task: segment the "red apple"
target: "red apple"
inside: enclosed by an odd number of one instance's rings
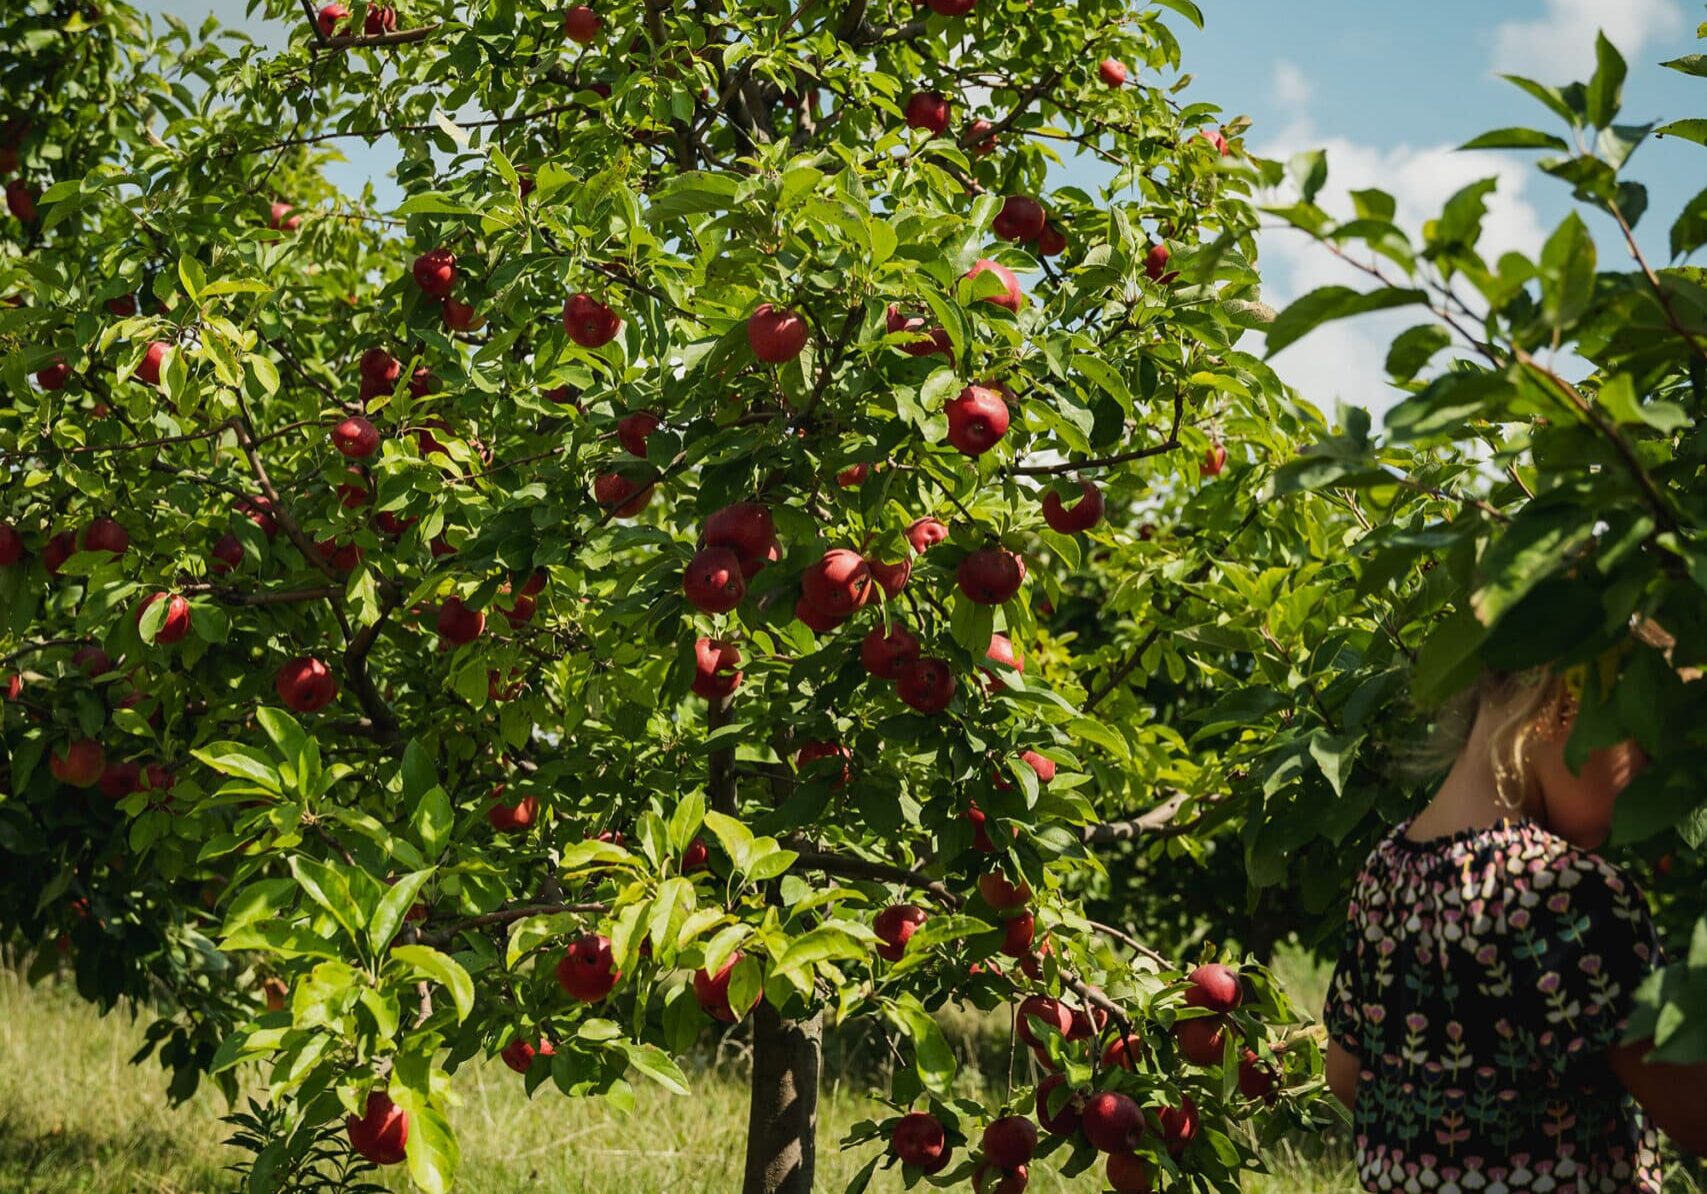
[[[992,635],[986,658],[1011,667],[1021,674],[1025,673],[1023,659],[1018,655],[1011,641],[1004,635],[998,633]],[[984,668],[984,672],[992,691],[1002,683],[994,672]]]
[[[994,152],[998,147],[996,138],[993,134],[994,124],[986,119],[980,118],[973,121],[963,136],[963,141],[975,155],[982,157]]]
[[[1035,918],[1031,913],[1025,912],[1005,920],[1003,942],[999,950],[1006,955],[1015,958],[1023,958],[1030,950],[1035,935]]]
[[[450,296],[441,299],[441,322],[448,331],[466,331],[474,326],[476,318],[474,306]]]
[[[870,560],[868,566],[871,575],[881,591],[883,600],[892,600],[898,596],[905,587],[911,575],[912,565],[911,560],[903,560],[894,564]]]
[[[1068,247],[1068,238],[1053,222],[1047,222],[1037,240],[1037,253],[1043,257],[1053,257],[1064,253]]]
[[[61,748],[52,752],[49,758],[49,769],[54,778],[62,783],[81,788],[95,786],[107,766],[104,751],[99,742],[85,738],[71,741]]]
[[[1001,440],[1009,428],[1011,415],[1007,404],[997,390],[981,385],[969,385],[944,406],[948,422],[947,442],[962,453],[976,457],[990,450]]]
[[[1023,305],[1024,299],[1017,276],[1004,265],[989,259],[979,259],[965,277],[972,281],[988,271],[1002,283],[1004,289],[1001,293],[987,297],[983,301],[1018,314]]]
[[[115,667],[113,660],[105,651],[96,646],[89,645],[80,648],[74,652],[71,658],[71,663],[87,676],[96,677],[111,673]]]
[[[38,385],[45,391],[59,391],[64,388],[71,374],[70,365],[62,358],[57,357],[35,374]]]
[[[1071,1010],[1052,997],[1032,994],[1021,1002],[1018,1009],[1017,1032],[1020,1040],[1029,1047],[1042,1046],[1044,1039],[1032,1025],[1035,1020],[1054,1029],[1058,1034],[1064,1037],[1071,1031],[1073,1021]]]
[[[416,258],[412,267],[413,278],[421,291],[430,298],[442,299],[450,294],[459,276],[455,254],[442,247],[432,249]]]
[[[346,1126],[352,1148],[371,1163],[382,1166],[400,1163],[405,1160],[409,1125],[407,1113],[395,1105],[384,1091],[374,1090],[369,1093],[362,1116],[348,1116]]]
[[[761,361],[771,364],[781,364],[793,359],[802,351],[808,339],[809,329],[804,318],[794,311],[767,303],[759,306],[749,318],[746,326],[747,338],[754,355]]]
[[[730,695],[738,689],[744,674],[740,670],[742,659],[738,648],[734,643],[702,637],[697,639],[695,647],[696,665],[695,676],[690,688],[694,693],[708,700],[717,700]]]
[[[1205,1008],[1218,1013],[1227,1013],[1236,1009],[1242,1001],[1242,992],[1238,972],[1232,968],[1217,962],[1197,966],[1187,977],[1188,986],[1184,1001],[1187,1006]]]
[[[957,570],[957,584],[962,593],[976,603],[986,605],[999,605],[1013,598],[1019,590],[1026,574],[1023,562],[1018,555],[998,547],[980,548],[964,557]]]
[[[141,784],[141,770],[137,762],[109,762],[102,771],[96,785],[104,795],[113,800],[120,800],[137,791]]]
[[[920,907],[910,904],[897,904],[884,908],[876,918],[873,926],[880,943],[875,948],[879,956],[890,962],[899,962],[905,951],[906,943],[928,919],[928,914]]]
[[[1160,1131],[1164,1145],[1170,1154],[1177,1155],[1190,1145],[1199,1132],[1199,1118],[1197,1109],[1189,1096],[1182,1094],[1180,1107],[1164,1107],[1159,1111]]]
[[[134,376],[149,385],[159,385],[161,372],[164,359],[171,345],[163,341],[155,341],[148,345],[142,358],[136,368]]]
[[[42,562],[50,575],[58,575],[60,568],[77,550],[75,533],[71,531],[63,531],[52,536],[41,552]]]
[[[14,526],[9,523],[0,522],[0,567],[8,567],[17,564],[25,552],[22,538]]]
[[[836,478],[839,488],[858,488],[870,477],[871,465],[865,462],[859,462],[838,472]]]
[[[1065,507],[1059,493],[1052,488],[1045,495],[1042,502],[1042,510],[1046,523],[1058,533],[1071,535],[1090,529],[1101,521],[1104,511],[1104,502],[1099,489],[1091,481],[1080,481],[1081,498],[1071,507]]]
[[[852,758],[851,750],[840,743],[822,740],[805,743],[796,754],[794,766],[797,773],[804,773],[811,764],[823,759],[839,757],[844,760],[839,776],[833,783],[833,788],[838,790],[847,784],[852,776],[848,763]]]
[[[1108,1156],[1105,1173],[1113,1194],[1151,1194],[1151,1167],[1148,1161],[1130,1152],[1113,1152]]]
[[[1101,1060],[1102,1067],[1110,1069],[1119,1068],[1130,1071],[1135,1069],[1139,1059],[1148,1055],[1148,1047],[1141,1035],[1134,1033],[1116,1037],[1104,1049]]]
[[[536,1057],[541,1056],[548,1057],[554,1055],[554,1046],[549,1039],[541,1038],[536,1044],[518,1036],[502,1050],[500,1056],[504,1063],[515,1072],[523,1074],[527,1073]]]
[[[439,607],[435,624],[439,636],[445,641],[455,646],[465,645],[480,637],[485,628],[486,618],[485,612],[468,607],[459,596],[452,595]]]
[[[123,555],[128,549],[130,541],[128,533],[122,525],[113,519],[104,517],[93,520],[84,532],[81,546],[82,550],[90,552],[100,551],[109,552],[115,555]]]
[[[980,876],[977,882],[978,888],[985,901],[993,910],[1002,911],[1023,907],[1034,893],[1023,880],[1016,885],[998,871],[991,871]]]
[[[1225,1037],[1224,1022],[1219,1015],[1178,1021],[1174,1029],[1176,1040],[1182,1055],[1195,1065],[1208,1067],[1220,1065],[1224,1056]]]
[[[269,539],[273,538],[277,531],[277,523],[272,511],[272,501],[262,494],[238,499],[234,504],[234,509],[252,522]]]
[[[135,617],[139,627],[148,609],[158,602],[166,600],[166,614],[154,637],[154,643],[168,645],[176,643],[186,637],[191,627],[192,615],[188,601],[182,595],[154,592],[138,606]]]
[[[917,639],[903,627],[893,624],[888,627],[874,626],[866,635],[861,646],[861,661],[869,674],[880,679],[892,681],[898,680],[903,670],[920,657],[920,645]]]
[[[334,36],[338,26],[350,16],[349,8],[335,0],[321,7],[316,17],[316,24],[322,38],[330,38]]]
[[[907,665],[897,681],[897,695],[902,702],[920,713],[935,714],[944,711],[952,701],[955,689],[953,672],[945,662],[934,658],[922,657]]]
[[[876,587],[866,561],[857,553],[849,549],[837,548],[829,551],[817,562],[810,566],[802,576],[802,594],[810,604],[829,616],[843,619],[868,603],[875,594]]]
[[[360,459],[371,456],[379,448],[380,432],[368,419],[354,415],[339,422],[332,431],[333,443],[338,452],[347,458]]]
[[[648,410],[625,415],[616,423],[616,432],[619,443],[630,454],[641,459],[647,458],[647,443],[650,436],[661,424],[659,417]]]
[[[847,620],[847,616],[830,614],[823,611],[815,605],[803,594],[797,601],[794,608],[795,617],[817,633],[827,633],[836,629]]]
[[[1071,1135],[1079,1130],[1084,1098],[1077,1091],[1070,1091],[1055,1113],[1051,1114],[1048,1109],[1053,1092],[1066,1084],[1067,1080],[1063,1074],[1051,1073],[1040,1082],[1036,1090],[1035,1109],[1038,1121],[1049,1134],[1059,1136]]]
[[[707,547],[698,552],[688,563],[683,575],[683,591],[688,602],[702,612],[713,614],[726,613],[736,608],[745,597],[746,587],[740,560],[732,550],[722,547]]]
[[[217,540],[210,552],[211,559],[210,570],[216,575],[226,575],[242,566],[245,557],[241,543],[234,534],[226,533]]]
[[[1120,87],[1125,84],[1128,74],[1128,70],[1125,64],[1117,59],[1110,57],[1102,60],[1097,67],[1099,77],[1104,84],[1110,87]]]
[[[942,522],[932,517],[925,517],[916,521],[907,528],[905,536],[915,552],[923,553],[933,546],[949,538],[949,530]]]
[[[1024,1166],[1031,1158],[1036,1149],[1037,1139],[1037,1127],[1029,1118],[1019,1115],[1009,1115],[996,1119],[986,1126],[982,1136],[982,1151],[987,1161],[1005,1169],[1013,1170]]]
[[[365,14],[363,31],[366,36],[378,36],[382,34],[395,31],[397,27],[397,14],[395,8],[389,5],[381,6],[370,2]]]
[[[601,17],[588,5],[577,5],[570,8],[565,12],[563,24],[565,36],[582,45],[589,44],[597,38],[603,23]]]
[[[615,339],[622,326],[622,321],[613,310],[584,292],[578,292],[567,299],[563,308],[562,321],[566,332],[577,345],[589,349],[601,348]]]
[[[920,338],[899,346],[904,353],[917,357],[939,354],[953,360],[952,344],[945,329],[940,326],[928,326],[924,317],[904,315],[896,304],[889,304],[886,313],[886,330],[889,334],[908,333]]]
[[[487,820],[495,831],[506,834],[523,832],[535,822],[538,811],[538,799],[532,795],[526,795],[512,806],[495,799],[487,810]]]
[[[738,1017],[729,1000],[729,986],[733,970],[743,957],[738,951],[728,959],[714,976],[702,968],[694,973],[692,983],[695,997],[700,1006],[717,1020],[727,1023],[734,1023]]]
[[[1014,242],[1026,242],[1036,239],[1043,232],[1047,217],[1044,207],[1034,198],[1022,195],[1006,196],[1002,208],[992,222],[992,231],[1000,238]]]
[[[574,1000],[590,1003],[602,1001],[613,990],[621,976],[614,963],[610,939],[598,934],[586,933],[572,942],[554,970],[561,988]]]
[[[1278,1081],[1274,1068],[1250,1048],[1244,1048],[1238,1068],[1238,1084],[1241,1094],[1247,1098],[1260,1099],[1271,1105],[1275,1101]]]
[[[980,1164],[973,1174],[973,1194],[1023,1194],[1028,1184],[1028,1170],[1025,1165],[1008,1171],[987,1161]],[[932,0],[932,3],[946,4],[952,0]]]
[[[301,216],[292,215],[293,209],[292,205],[281,201],[276,201],[271,204],[269,215],[269,227],[274,230],[290,232],[296,232],[300,226]]]
[[[5,193],[8,208],[12,215],[23,223],[30,223],[36,219],[37,211],[34,193],[20,180],[15,179],[7,184]]]
[[[925,0],[931,11],[940,15],[951,16],[959,16],[967,14],[975,8],[977,0]]]
[[[315,546],[324,561],[337,572],[349,572],[359,565],[364,555],[362,548],[356,543],[341,543],[335,538],[328,538],[318,542]]]
[[[906,125],[911,128],[926,130],[939,136],[946,132],[951,120],[952,112],[950,102],[942,94],[921,92],[914,95],[907,101],[903,112]]]
[[[1107,1153],[1131,1153],[1142,1140],[1145,1130],[1142,1110],[1132,1098],[1119,1092],[1101,1091],[1086,1098],[1081,1118],[1084,1134],[1093,1147]]]
[[[296,713],[312,713],[324,708],[334,700],[338,691],[337,679],[324,662],[312,656],[302,656],[287,662],[276,675],[275,688],[280,699],[286,708]]]
[[[750,578],[779,554],[774,524],[769,510],[759,503],[737,503],[719,510],[707,519],[704,532],[704,541],[708,547],[724,547],[734,552],[741,562],[743,575]]]
[[[1150,248],[1145,257],[1145,273],[1151,280],[1164,284],[1172,283],[1178,276],[1177,271],[1168,271],[1167,266],[1171,257],[1171,253],[1167,245],[1159,243]]]
[[[902,1117],[891,1130],[890,1151],[905,1164],[916,1166],[928,1174],[934,1174],[946,1167],[952,1157],[952,1148],[947,1142],[942,1124],[933,1116],[924,1112],[912,1112]]]
[[[1218,441],[1214,441],[1206,451],[1202,466],[1202,472],[1207,477],[1218,476],[1224,469],[1227,459],[1227,449]]]
[[[706,842],[700,837],[695,837],[682,853],[681,868],[684,874],[696,871],[706,866],[709,852]]]
[[[1223,131],[1218,129],[1200,130],[1197,138],[1205,140],[1223,156],[1230,153],[1230,145]]]
[[[655,489],[654,485],[641,483],[621,473],[603,473],[595,477],[593,491],[595,502],[600,506],[614,511],[612,516],[618,518],[634,517],[648,505]]]

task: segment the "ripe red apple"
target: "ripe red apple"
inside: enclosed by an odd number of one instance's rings
[[[438,389],[436,380],[428,368],[423,365],[412,371],[409,389],[412,396],[418,398],[424,397]]]
[[[587,932],[572,942],[554,970],[561,988],[574,1000],[590,1003],[602,1001],[614,989],[621,976],[614,963],[610,939],[598,934]]]
[[[816,607],[804,594],[797,599],[793,612],[796,618],[817,633],[827,633],[836,629],[847,620],[846,616],[829,614]]]
[[[1068,247],[1068,238],[1053,222],[1047,222],[1037,240],[1037,253],[1043,257],[1053,257],[1064,253]]]
[[[912,570],[911,560],[904,560],[893,564],[872,560],[867,562],[872,579],[876,582],[884,600],[892,600],[899,596],[910,578]]]
[[[412,267],[413,278],[421,291],[430,298],[442,299],[450,294],[459,275],[455,255],[447,249],[441,247],[429,250],[416,258]]]
[[[1028,1170],[1025,1165],[1008,1171],[987,1161],[980,1164],[973,1174],[973,1194],[1023,1194],[1028,1184]],[[932,0],[933,3],[949,4],[950,0]]]
[[[947,1142],[942,1124],[933,1116],[925,1112],[912,1112],[902,1117],[891,1130],[890,1151],[905,1164],[916,1166],[928,1174],[934,1174],[946,1167],[952,1157],[952,1148]]]
[[[1081,1117],[1084,1134],[1093,1147],[1107,1153],[1131,1153],[1143,1139],[1145,1128],[1142,1110],[1132,1098],[1120,1092],[1101,1091],[1086,1099]]]
[[[1037,1147],[1037,1127],[1029,1118],[1019,1115],[1009,1115],[996,1119],[986,1126],[982,1136],[982,1151],[987,1161],[1005,1169],[1017,1169],[1029,1162]]]
[[[993,910],[1004,911],[1022,907],[1027,903],[1033,894],[1027,883],[1022,880],[1016,885],[998,871],[991,871],[980,876],[976,883],[980,893]]]
[[[717,700],[730,695],[738,689],[744,674],[739,670],[742,660],[738,647],[734,643],[702,637],[697,639],[695,648],[696,668],[691,690],[697,695],[709,700]]]
[[[695,998],[702,1008],[716,1019],[726,1023],[734,1023],[738,1017],[729,1000],[729,986],[733,970],[743,957],[738,951],[728,959],[714,976],[702,968],[694,973],[692,982]]]
[[[292,215],[293,209],[292,205],[281,201],[276,201],[271,204],[269,215],[269,228],[279,231],[294,232],[300,227],[301,217],[296,215]]]
[[[987,814],[977,806],[976,802],[971,802],[963,815],[973,828],[973,845],[976,850],[987,853],[996,853],[997,848],[987,832]],[[1015,825],[1014,834],[1017,839],[1018,829]]]
[[[842,547],[827,552],[802,575],[802,594],[811,605],[833,617],[844,618],[868,603],[875,594],[876,588],[866,561],[856,552]]]
[[[20,180],[15,179],[7,184],[5,193],[8,208],[12,215],[23,223],[30,223],[36,219],[37,211],[34,193]]]
[[[373,502],[373,494],[367,483],[366,475],[360,467],[351,465],[346,470],[346,481],[335,486],[335,491],[338,495],[342,509],[358,509]]]
[[[856,488],[862,485],[869,477],[872,465],[866,462],[859,462],[838,472],[836,478],[839,488]]]
[[[953,16],[965,15],[975,8],[977,0],[926,0],[927,6],[934,12],[940,15]]]
[[[1018,1009],[1017,1034],[1022,1042],[1029,1047],[1042,1046],[1044,1039],[1033,1026],[1033,1019],[1051,1027],[1064,1038],[1072,1029],[1072,1012],[1056,998],[1042,995],[1031,995],[1021,1002]]]
[[[565,12],[563,25],[565,36],[580,44],[585,45],[595,40],[602,26],[602,18],[588,5],[577,5],[570,8]]]
[[[63,531],[52,536],[41,552],[42,561],[50,575],[58,575],[61,566],[77,551],[75,533],[71,531]]]
[[[1110,57],[1101,61],[1097,67],[1099,77],[1104,84],[1110,87],[1122,87],[1127,80],[1128,70],[1125,64],[1117,59]]]
[[[1145,273],[1151,280],[1164,284],[1172,283],[1178,276],[1177,271],[1168,271],[1167,266],[1172,255],[1166,244],[1158,243],[1150,248],[1145,257]]]
[[[990,450],[1001,440],[1009,428],[1011,417],[1008,406],[998,390],[981,385],[969,385],[944,406],[948,421],[947,442],[962,453],[976,457]]]
[[[159,385],[163,361],[171,345],[163,341],[155,341],[148,345],[142,358],[136,368],[134,376],[146,384]]]
[[[72,373],[69,365],[63,358],[57,357],[47,365],[36,372],[37,384],[45,391],[59,391],[63,389]]]
[[[1224,1022],[1219,1015],[1180,1021],[1175,1024],[1174,1033],[1181,1053],[1188,1061],[1199,1066],[1210,1067],[1220,1065],[1224,1056],[1225,1037]]]
[[[371,1163],[382,1166],[400,1163],[405,1160],[408,1134],[408,1116],[404,1110],[396,1106],[385,1091],[373,1090],[368,1095],[362,1116],[347,1116],[346,1127],[352,1148]]]
[[[907,528],[905,536],[915,552],[923,553],[933,546],[949,538],[949,530],[943,523],[933,517],[925,517],[916,521]]]
[[[226,575],[240,567],[244,561],[244,553],[241,543],[234,534],[226,533],[217,540],[210,551],[211,560],[210,567],[211,572],[216,575]]]
[[[957,584],[962,593],[977,604],[998,605],[1013,598],[1019,590],[1026,574],[1025,566],[1018,555],[998,547],[986,547],[969,553],[961,562],[957,570]]]
[[[655,488],[651,483],[645,485],[621,473],[601,473],[594,479],[593,494],[596,503],[600,506],[614,511],[613,518],[627,518],[635,516],[649,504]]]
[[[613,310],[588,294],[580,291],[566,299],[561,319],[566,332],[577,345],[589,349],[601,348],[613,340],[622,328],[622,321]]]
[[[910,632],[895,623],[886,628],[882,625],[874,626],[866,635],[861,646],[861,661],[869,674],[880,679],[892,681],[898,680],[903,670],[920,657],[920,643]]]
[[[913,95],[907,102],[903,111],[905,123],[910,128],[927,130],[938,137],[947,131],[953,113],[949,100],[940,94],[920,92]]]
[[[1199,1118],[1197,1108],[1189,1096],[1182,1094],[1180,1107],[1165,1106],[1159,1111],[1160,1131],[1164,1145],[1170,1154],[1177,1155],[1192,1143],[1199,1131]]]
[[[383,392],[389,392],[401,376],[401,362],[382,347],[372,346],[365,350],[359,360],[358,368],[360,377],[365,381],[371,380],[383,386]]]
[[[137,763],[130,761],[109,762],[100,775],[97,785],[104,795],[113,800],[122,799],[138,790],[141,785],[141,769]]]
[[[1018,243],[1034,240],[1043,232],[1047,218],[1044,206],[1031,196],[1013,195],[1005,198],[1003,206],[992,222],[992,231],[1000,238]]]
[[[1215,440],[1206,451],[1202,466],[1202,472],[1207,477],[1218,476],[1224,469],[1227,459],[1227,451],[1224,445]]]
[[[287,709],[297,713],[312,713],[324,708],[336,697],[338,690],[337,679],[324,662],[312,656],[302,656],[287,662],[277,674],[275,685],[278,696]]]
[[[157,602],[166,601],[166,614],[154,638],[154,643],[168,645],[176,643],[186,637],[191,627],[192,615],[188,601],[181,595],[155,591],[138,606],[135,617],[139,626],[146,612]]]
[[[1198,138],[1205,140],[1223,156],[1230,153],[1230,145],[1223,131],[1219,129],[1211,129],[1209,130],[1202,130],[1197,134]]]
[[[770,364],[781,364],[793,359],[803,350],[809,335],[809,328],[804,318],[794,311],[767,303],[759,306],[749,318],[746,326],[747,338],[754,355],[760,360]]]
[[[128,549],[130,541],[128,533],[122,525],[112,518],[103,517],[93,520],[84,532],[81,546],[84,551],[103,551],[122,556]]]
[[[450,331],[466,331],[475,325],[475,310],[472,305],[450,296],[441,299],[441,320],[445,328]]]
[[[234,504],[234,509],[252,522],[269,539],[273,538],[277,531],[277,523],[272,511],[272,504],[270,499],[262,495],[239,498]]]
[[[89,645],[80,648],[74,652],[71,658],[72,664],[87,676],[94,677],[111,673],[115,667],[113,660],[105,651],[96,646]]]
[[[485,628],[486,618],[485,612],[468,607],[459,596],[453,595],[440,606],[436,619],[435,626],[440,637],[454,646],[465,645],[480,637]]]
[[[688,563],[683,575],[683,591],[688,602],[702,612],[713,614],[727,613],[737,607],[746,595],[746,587],[740,560],[732,550],[722,547],[707,547],[698,552]]]
[[[316,17],[316,24],[322,38],[330,38],[334,36],[339,25],[350,16],[349,8],[335,0],[321,7]]]
[[[1188,986],[1183,1000],[1187,1006],[1207,1008],[1218,1013],[1227,1013],[1236,1009],[1242,1001],[1242,990],[1237,970],[1219,963],[1209,963],[1196,967],[1187,977]]]
[[[681,862],[681,869],[683,873],[689,873],[700,869],[706,866],[709,852],[707,845],[702,837],[695,837],[689,844],[683,852]]]
[[[1269,1104],[1275,1102],[1278,1082],[1274,1068],[1250,1048],[1245,1048],[1240,1059],[1238,1073],[1238,1084],[1241,1094],[1247,1098],[1260,1099]]]
[[[914,710],[926,714],[936,714],[946,709],[952,701],[955,689],[955,681],[952,671],[944,661],[922,656],[908,664],[897,681],[897,694],[900,700]]]
[[[360,459],[371,456],[379,448],[380,432],[370,421],[360,416],[353,416],[340,421],[332,431],[333,443],[338,452],[347,458]]]
[[[89,738],[74,740],[52,752],[49,759],[49,769],[54,778],[62,783],[86,789],[96,784],[105,769],[106,763],[104,751],[101,744]]]
[[[661,424],[659,417],[649,411],[639,411],[624,416],[616,423],[616,432],[619,443],[630,454],[641,459],[647,458],[647,443],[650,436]]]
[[[500,611],[513,629],[518,629],[531,621],[537,610],[537,602],[531,597],[518,595],[514,597],[510,606],[506,608],[500,608]]]
[[[1038,1121],[1049,1134],[1059,1136],[1071,1135],[1079,1130],[1084,1097],[1075,1091],[1070,1091],[1055,1113],[1051,1114],[1048,1109],[1054,1091],[1065,1085],[1067,1080],[1064,1074],[1051,1073],[1040,1082],[1036,1090],[1035,1109]]]
[[[1151,1194],[1151,1164],[1141,1157],[1129,1152],[1118,1152],[1108,1155],[1105,1173],[1113,1194]]]
[[[704,531],[704,540],[707,546],[728,548],[740,559],[743,575],[750,578],[772,559],[780,557],[772,515],[766,507],[757,503],[737,503],[719,510],[707,519]]]
[[[1023,912],[1006,920],[1004,926],[1004,936],[1000,951],[1006,955],[1015,958],[1023,958],[1030,951],[1035,931],[1035,917],[1029,912]]]
[[[535,1045],[520,1036],[513,1040],[501,1051],[500,1056],[504,1063],[516,1073],[527,1074],[536,1056],[548,1057],[554,1055],[554,1045],[549,1039],[541,1038]]]
[[[937,354],[953,359],[952,344],[945,329],[940,326],[929,326],[926,319],[920,316],[908,316],[903,314],[897,305],[891,303],[886,310],[886,330],[888,334],[909,333],[921,338],[899,346],[903,352],[916,357],[922,357]]]
[[[1020,674],[1024,674],[1024,664],[1008,637],[998,633],[992,635],[986,658],[1011,667]],[[994,672],[984,668],[984,673],[992,690],[996,689],[1002,682]]]
[[[395,31],[397,27],[397,14],[395,8],[389,5],[383,6],[371,3],[365,12],[363,33],[368,36],[378,36],[382,34]]]
[[[495,798],[487,810],[487,822],[496,831],[504,834],[523,832],[535,822],[538,811],[538,799],[532,795],[526,795],[513,805],[508,805]],[[500,794],[504,785],[500,785],[494,797]]]
[[[1100,522],[1104,513],[1104,500],[1098,487],[1090,481],[1080,481],[1081,498],[1071,507],[1064,507],[1060,494],[1054,489],[1047,491],[1042,502],[1042,510],[1046,523],[1058,533],[1072,535],[1089,529]]]
[[[1002,283],[1004,290],[1000,293],[987,297],[983,301],[1018,314],[1024,304],[1024,297],[1017,276],[1004,265],[989,259],[979,259],[965,277],[972,280],[987,272],[992,274]]]
[[[1102,1067],[1110,1069],[1117,1068],[1135,1070],[1139,1059],[1148,1055],[1148,1046],[1140,1034],[1133,1033],[1115,1037],[1105,1048],[1101,1058]]]
[[[982,157],[994,152],[998,147],[996,138],[993,134],[994,123],[982,117],[973,121],[963,136],[963,141],[975,155]]]
[[[11,523],[0,522],[0,567],[8,567],[17,564],[24,554],[24,545],[21,535]]]
[[[852,751],[847,747],[837,742],[829,741],[813,741],[803,745],[796,755],[794,765],[797,773],[804,773],[810,765],[822,759],[839,757],[844,760],[839,776],[833,783],[833,788],[838,790],[846,785],[851,778],[851,770],[849,764],[852,758]]]
[[[315,546],[321,557],[330,567],[339,572],[349,572],[359,565],[364,555],[362,548],[354,543],[341,543],[335,538],[328,538],[318,542]]]
[[[905,951],[907,941],[924,925],[929,915],[920,907],[910,904],[899,904],[885,907],[874,920],[874,929],[880,943],[875,947],[879,956],[890,962],[899,962]]]

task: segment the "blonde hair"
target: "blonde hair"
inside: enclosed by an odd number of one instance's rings
[[[1449,699],[1437,712],[1426,737],[1419,743],[1402,746],[1396,751],[1400,774],[1419,782],[1437,778],[1450,768],[1468,744],[1477,720],[1484,707],[1499,710],[1499,718],[1488,738],[1489,759],[1496,781],[1496,797],[1502,806],[1514,810],[1522,808],[1528,787],[1528,753],[1532,741],[1567,725],[1576,703],[1565,677],[1541,667],[1517,672],[1485,670],[1476,682]]]

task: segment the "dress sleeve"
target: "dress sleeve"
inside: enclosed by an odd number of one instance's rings
[[[1561,856],[1547,871],[1550,881],[1532,886],[1535,901],[1512,915],[1520,934],[1520,947],[1533,966],[1525,968],[1539,1002],[1538,1042],[1544,1055],[1560,1063],[1597,1054],[1622,1041],[1636,990],[1646,976],[1662,964],[1658,938],[1642,892],[1626,874],[1593,854],[1573,852]]]
[[[1329,1037],[1353,1054],[1361,1054],[1363,1034],[1364,948],[1363,920],[1360,899],[1363,885],[1361,880],[1352,900],[1341,936],[1340,954],[1330,980],[1324,1011],[1324,1022]]]

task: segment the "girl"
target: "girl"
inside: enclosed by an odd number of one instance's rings
[[[1357,882],[1325,1014],[1329,1037],[1327,1077],[1334,1094],[1353,1111],[1359,1177],[1367,1190],[1502,1194],[1659,1194],[1660,1180],[1655,1125],[1690,1152],[1707,1151],[1707,1067],[1644,1063],[1650,1043],[1621,1044],[1635,989],[1660,962],[1658,943],[1642,895],[1627,875],[1589,851],[1606,841],[1614,799],[1646,760],[1633,742],[1599,751],[1574,775],[1562,757],[1577,708],[1565,679],[1544,672],[1487,674],[1443,717],[1443,729],[1463,745],[1430,805],[1376,847]]]

